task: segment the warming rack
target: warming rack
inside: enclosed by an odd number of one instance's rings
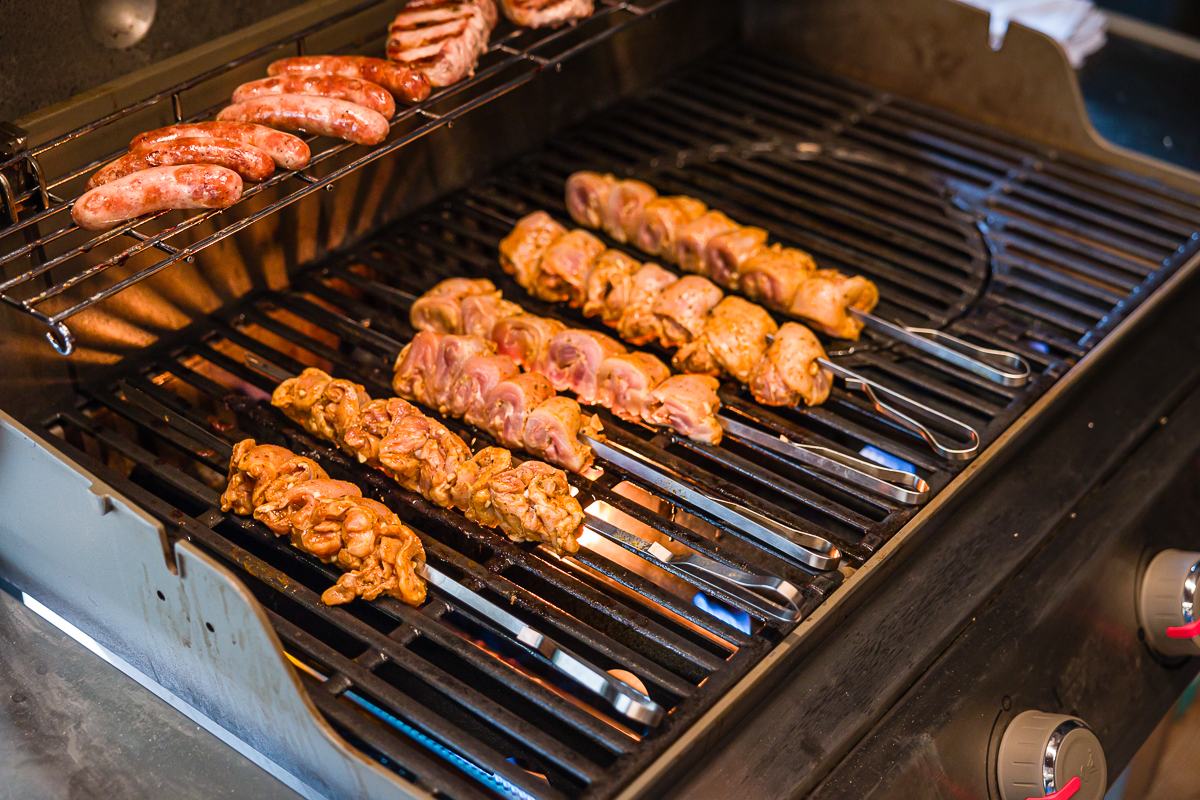
[[[0,242],[23,232],[23,244],[0,254],[0,279],[6,265],[26,257],[30,267],[0,282],[0,301],[50,327],[46,337],[57,352],[69,356],[76,347],[67,320],[95,304],[113,296],[180,261],[192,262],[196,254],[270,215],[333,184],[343,178],[533,80],[546,69],[560,70],[565,61],[678,0],[601,0],[595,14],[576,25],[542,32],[517,27],[495,37],[474,76],[433,93],[426,101],[400,109],[390,122],[394,131],[398,127],[404,132],[323,176],[310,175],[314,166],[329,161],[355,145],[341,141],[314,153],[304,170],[278,170],[265,182],[247,187],[240,202],[292,180],[300,184],[259,210],[238,219],[229,214],[224,224],[213,219],[228,209],[202,212],[152,233],[143,229],[171,211],[142,217],[93,236],[49,259],[44,251],[47,245],[81,230],[71,222],[44,234],[40,224],[68,210],[75,199],[55,195],[55,190],[78,179],[120,154],[119,150],[48,181],[39,159],[68,142],[90,135],[134,113],[169,102],[175,122],[201,120],[214,114],[224,102],[185,118],[181,94],[221,77],[245,64],[291,47],[299,55],[307,54],[306,42],[316,33],[382,4],[386,0],[369,0],[165,90],[117,110],[61,136],[0,161],[0,218],[8,223],[0,232]],[[152,247],[165,256],[105,288],[87,292],[61,310],[47,312],[38,307]],[[214,232],[187,246],[175,246],[168,241],[211,219],[218,227]],[[88,263],[87,254],[104,244],[126,238],[134,241],[129,247],[96,263]],[[9,179],[13,169],[27,171],[33,186],[21,193]],[[28,287],[42,275],[45,282],[36,293],[24,298],[13,293],[19,287]],[[380,34],[373,33],[343,47],[337,52],[356,52]],[[25,203],[41,209],[21,220],[19,211]],[[67,274],[51,281],[49,272],[60,269]]]

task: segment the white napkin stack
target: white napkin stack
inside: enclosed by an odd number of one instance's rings
[[[995,51],[1001,48],[1010,21],[1015,21],[1051,36],[1063,47],[1072,66],[1078,69],[1087,57],[1098,50],[1106,43],[1107,17],[1088,0],[960,0],[965,3],[990,12],[989,43]]]

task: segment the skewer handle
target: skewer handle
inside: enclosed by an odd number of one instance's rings
[[[928,328],[916,328],[890,322],[867,312],[851,308],[851,314],[870,328],[1002,386],[1019,387],[1028,383],[1032,374],[1031,366],[1018,354],[1008,351],[983,348],[939,330]]]

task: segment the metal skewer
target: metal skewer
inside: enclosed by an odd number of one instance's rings
[[[817,570],[836,570],[841,558],[841,553],[832,542],[822,537],[791,527],[741,504],[720,498],[692,485],[685,479],[633,450],[612,442],[602,441],[582,434],[580,439],[590,445],[597,455],[610,463],[691,506],[705,512],[746,535]]]
[[[849,389],[863,391],[880,413],[922,437],[938,455],[951,460],[968,460],[977,456],[980,440],[978,432],[971,426],[869,379],[826,358],[822,357],[816,359],[818,364],[844,380]],[[939,419],[948,425],[965,433],[970,446],[962,447],[945,444],[926,426],[908,414],[880,400],[881,394],[910,412],[923,414]]]
[[[814,468],[881,495],[905,504],[916,505],[923,503],[928,499],[931,489],[925,481],[914,473],[886,468],[825,447],[796,443],[782,435],[775,436],[719,413],[718,419],[727,434],[770,450],[788,459]]]
[[[867,312],[851,307],[849,313],[870,328],[942,360],[971,372],[993,382],[1006,387],[1020,387],[1028,383],[1032,374],[1031,366],[1020,356],[1009,351],[982,348],[939,330],[928,328],[914,328],[898,323],[893,323]]]
[[[734,596],[762,616],[792,623],[800,619],[802,612],[795,603],[801,592],[796,586],[781,578],[753,573],[730,566],[695,552],[681,554],[673,552],[658,542],[649,542],[591,514],[585,514],[584,525],[586,529],[648,560],[652,559],[675,567],[695,583]]]
[[[664,709],[642,692],[609,674],[495,604],[425,563],[417,563],[416,572],[430,584],[510,634],[520,643],[544,656],[556,669],[609,702],[617,712],[631,719],[649,726],[656,726],[665,714]]]

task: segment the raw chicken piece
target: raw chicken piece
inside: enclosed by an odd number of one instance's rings
[[[708,348],[706,339],[702,337],[680,347],[673,355],[671,363],[674,370],[679,373],[713,376],[721,375],[721,368]]]
[[[442,335],[429,331],[421,331],[403,348],[394,365],[393,390],[404,399],[433,407],[437,406],[434,384],[440,342]]]
[[[463,332],[461,305],[465,298],[476,296],[484,297],[489,296],[499,297],[500,293],[489,279],[476,279],[454,278],[440,282],[414,302],[410,312],[410,321],[413,328],[418,331],[430,331],[446,334],[457,334]]]
[[[582,305],[586,291],[587,281],[597,259],[607,248],[598,238],[584,230],[576,229],[558,238],[545,249],[531,284],[523,286],[537,297],[550,302],[567,302],[573,306]]]
[[[497,323],[492,330],[492,339],[496,344],[498,354],[510,357],[516,363],[529,369],[534,369],[545,358],[550,342],[555,335],[565,329],[565,325],[555,320],[528,314],[523,314],[518,316],[506,318]]]
[[[667,349],[678,348],[697,338],[703,331],[710,311],[723,299],[724,292],[707,278],[689,275],[673,283],[662,291],[652,306],[652,312],[658,319],[660,343]]]
[[[713,237],[740,227],[721,211],[711,210],[694,220],[679,227],[676,232],[675,243],[675,258],[681,269],[686,272],[707,275],[707,262],[704,257],[706,246]]]
[[[473,458],[462,463],[452,493],[452,498],[456,507],[464,510],[468,518],[482,525],[493,527],[498,525],[500,521],[492,508],[490,492],[488,487],[492,478],[500,473],[510,469],[512,465],[512,455],[509,450],[498,447],[486,447],[475,454]]]
[[[879,292],[874,283],[860,276],[849,277],[840,274],[835,270],[818,270],[799,286],[787,312],[806,320],[820,330],[832,336],[845,339],[857,339],[864,324],[848,312],[851,307],[869,313],[879,301]]]
[[[435,366],[432,395],[439,413],[447,413],[450,409],[454,385],[460,376],[463,367],[471,358],[495,354],[495,344],[489,340],[474,336],[445,335],[441,338]]]
[[[633,275],[643,264],[619,251],[610,249],[601,254],[589,276],[582,310],[585,316],[590,317],[599,316],[604,323],[613,326],[617,324],[630,300],[633,283]]]
[[[432,87],[445,87],[473,74],[479,58],[487,49],[489,36],[497,21],[498,15],[493,0],[410,0],[391,24],[387,44],[387,57],[425,75]]]
[[[486,430],[487,397],[498,384],[516,377],[521,372],[516,364],[506,356],[485,356],[472,359],[465,364],[458,379],[452,389],[449,405],[449,413],[463,418],[467,423]]]
[[[676,275],[653,263],[645,263],[633,274],[628,303],[616,326],[619,337],[632,345],[642,345],[659,338],[661,331],[660,319],[652,311],[654,303],[663,290],[679,280]]]
[[[357,486],[348,482],[324,478],[294,484],[287,491],[253,509],[253,517],[263,523],[278,536],[288,534],[294,529],[311,529],[318,523],[322,505],[328,500],[347,497],[361,497],[361,492]]]
[[[244,515],[252,514],[256,507],[285,494],[293,485],[307,481],[328,478],[327,473],[312,460],[295,454],[284,448],[272,445],[258,445],[254,439],[245,439],[234,446],[230,462],[228,484],[221,498],[221,511]]]
[[[755,367],[766,352],[772,336],[776,333],[778,327],[771,315],[762,307],[738,297],[726,297],[711,312],[702,337],[705,345],[716,363],[727,373],[742,384],[747,383]]]
[[[651,399],[651,390],[670,377],[670,370],[658,358],[639,351],[607,358],[601,364],[597,379],[599,402],[620,418],[629,421],[642,420],[643,413]]]
[[[524,443],[524,431],[527,418],[536,407],[554,395],[554,390],[544,376],[535,372],[527,372],[497,384],[486,397],[484,415],[484,428],[503,444],[512,448],[521,448]]]
[[[596,229],[601,227],[603,218],[602,213],[610,190],[618,183],[612,174],[601,175],[595,172],[581,171],[573,174],[566,180],[565,193],[568,214],[579,224],[589,228]]]
[[[590,405],[597,401],[597,378],[601,363],[607,357],[626,353],[627,349],[613,338],[596,332],[579,329],[567,329],[555,335],[549,346],[547,356],[539,369],[547,378],[556,391],[573,390],[582,403]]]
[[[674,197],[659,197],[647,203],[642,210],[637,221],[633,243],[641,250],[652,255],[661,256],[665,261],[674,262],[676,258],[676,237],[679,229],[703,215],[708,210],[704,203],[694,198],[678,196]]]
[[[499,246],[501,267],[509,274],[514,276],[518,284],[526,288],[531,286],[543,253],[550,244],[567,233],[566,228],[556,222],[545,211],[537,211],[519,220],[508,236],[501,241]]]
[[[756,252],[765,245],[769,233],[762,228],[741,226],[730,231],[713,236],[705,246],[704,257],[706,268],[703,272],[720,286],[731,289],[737,287],[743,264]]]
[[[597,416],[584,414],[576,401],[560,396],[554,396],[541,403],[529,414],[524,431],[524,447],[527,452],[536,455],[550,463],[576,473],[582,473],[591,466],[595,456],[590,447],[578,439],[580,431],[594,437],[603,430]]]
[[[756,400],[769,406],[791,406],[801,401],[810,406],[819,405],[827,399],[832,385],[832,375],[817,363],[817,359],[825,356],[825,352],[814,334],[801,324],[788,322],[780,327],[766,353],[752,373],[749,386]]]
[[[577,20],[590,16],[594,9],[593,0],[500,0],[501,7],[506,17],[518,26],[531,28],[548,27],[557,27],[565,23],[573,24]]]
[[[490,339],[495,324],[503,319],[525,313],[518,304],[502,299],[498,293],[494,295],[483,295],[468,297],[463,300],[461,306],[462,334]]]
[[[601,224],[605,232],[616,241],[622,243],[634,241],[639,218],[644,208],[658,196],[656,190],[643,182],[631,180],[618,181],[610,190],[601,214]]]
[[[742,264],[739,285],[742,293],[752,300],[774,309],[787,311],[798,289],[816,269],[815,263],[809,254],[794,248],[784,248],[777,244],[770,247],[760,248]]]
[[[676,375],[665,380],[651,391],[651,400],[643,410],[643,419],[649,424],[657,426],[669,426],[679,433],[696,442],[713,445],[719,444],[724,433],[716,416],[721,404],[717,394],[720,382],[715,378],[704,375]]]
[[[578,536],[583,517],[582,509],[569,492],[569,485],[564,472],[541,462],[526,462],[515,468],[501,473],[492,479],[489,485],[492,507],[506,533],[515,541],[545,542],[561,553],[573,553],[578,551]]]

